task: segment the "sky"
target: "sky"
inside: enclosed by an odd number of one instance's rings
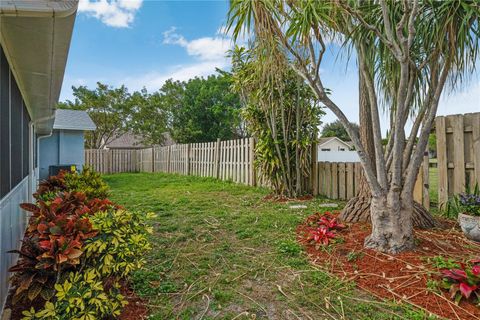
[[[71,87],[83,85],[93,89],[97,81],[114,86],[126,85],[130,91],[146,88],[150,91],[158,90],[167,79],[187,80],[196,76],[207,76],[215,73],[216,68],[229,70],[229,59],[224,55],[233,45],[231,38],[223,33],[228,9],[228,1],[216,0],[209,1],[195,0],[190,1],[136,0],[80,0],[79,9],[74,29],[60,100],[73,99]],[[321,66],[321,74],[325,86],[332,90],[332,98],[342,109],[351,121],[358,122],[358,87],[357,70],[354,62],[338,57],[338,46],[332,42]],[[460,91],[443,94],[439,107],[438,115],[474,112],[480,112],[480,73],[477,72]],[[337,119],[328,111],[322,122],[327,123]],[[383,122],[385,129],[387,122],[385,118]]]

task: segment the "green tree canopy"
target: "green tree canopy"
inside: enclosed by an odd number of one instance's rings
[[[351,141],[350,137],[342,123],[338,120],[335,121],[330,123],[325,124],[325,125],[322,130],[321,135],[323,137],[337,137],[344,141]],[[357,127],[357,131],[358,129],[358,125],[354,123],[352,124]]]
[[[105,84],[97,82],[97,87],[91,90],[84,86],[72,87],[73,91],[74,101],[68,100],[65,102],[59,103],[58,107],[65,109],[83,110],[87,112],[97,126],[95,131],[86,132],[85,139],[86,148],[101,148],[107,144],[120,134],[127,130],[127,126],[129,110],[128,106],[130,95],[125,85],[118,88],[113,88]]]
[[[232,83],[231,74],[219,70],[219,75],[213,75],[206,78],[195,78],[184,82],[168,80],[158,91],[151,93],[144,89],[130,93],[125,86],[115,88],[98,82],[96,89],[90,89],[84,86],[72,87],[74,99],[59,103],[58,108],[68,109],[83,110],[88,113],[97,126],[97,130],[86,133],[86,148],[101,148],[123,133],[130,132],[139,135],[145,144],[163,144],[166,132],[170,132],[174,140],[179,143],[191,143],[213,141],[217,139],[232,139],[246,136],[240,114],[240,103],[238,94],[231,90]]]
[[[207,78],[195,78],[185,82],[167,82],[160,91],[168,101],[167,103],[171,119],[171,133],[174,140],[180,143],[204,142],[213,141],[219,138],[224,140],[237,138],[245,136],[240,115],[240,103],[239,96],[230,89],[232,82],[231,75],[225,72],[221,72],[217,75],[212,75]]]

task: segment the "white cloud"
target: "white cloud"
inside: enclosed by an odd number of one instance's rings
[[[232,46],[231,38],[218,36],[212,37],[203,37],[189,41],[182,35],[176,32],[176,28],[172,27],[167,31],[163,33],[164,38],[163,43],[168,44],[178,45],[185,48],[190,56],[193,56],[203,61],[213,61],[223,59],[225,59],[226,53]]]
[[[123,79],[123,83],[129,88],[136,90],[144,86],[150,90],[157,90],[169,79],[185,81],[195,77],[204,77],[215,73],[217,68],[224,69],[229,67],[231,61],[227,57],[227,52],[233,45],[233,43],[228,35],[222,35],[218,33],[213,37],[203,37],[191,40],[186,39],[182,34],[178,33],[176,28],[173,27],[163,33],[163,44],[170,45],[176,45],[185,49],[187,54],[195,60],[192,63],[182,64],[174,66],[162,72],[152,72],[138,76],[128,77]]]
[[[234,46],[230,36],[217,34],[213,37],[203,37],[196,39],[188,40],[182,35],[176,32],[176,28],[172,27],[167,31],[163,33],[163,43],[167,45],[176,45],[184,48],[187,54],[191,57],[193,61],[189,63],[175,65],[160,71],[155,71],[124,76],[117,74],[108,79],[80,78],[72,79],[66,78],[64,82],[62,94],[61,100],[72,99],[71,85],[85,85],[91,88],[95,87],[97,81],[115,86],[125,85],[130,91],[139,90],[145,87],[150,91],[154,91],[160,89],[166,80],[170,79],[184,81],[197,77],[204,77],[216,73],[216,69],[227,69],[230,65],[230,59],[226,57],[226,52]]]
[[[121,28],[128,27],[134,22],[135,14],[141,7],[143,3],[143,0],[97,0],[99,1],[91,0],[80,0],[79,4],[78,11],[94,17],[100,20],[105,24],[109,26]]]
[[[450,94],[444,93],[440,101],[439,106],[438,115],[458,114],[476,112],[480,112],[480,80],[474,79],[471,83],[462,90],[454,92]]]
[[[169,79],[184,81],[197,77],[205,77],[215,73],[215,68],[224,68],[228,66],[228,63],[226,63],[215,61],[204,61],[198,63],[186,65],[177,65],[164,72],[152,72],[144,75],[124,78],[121,84],[125,84],[129,89],[138,90],[145,86],[150,91],[157,90]]]

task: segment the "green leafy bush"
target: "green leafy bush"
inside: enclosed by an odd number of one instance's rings
[[[109,194],[109,188],[108,186],[101,177],[100,173],[96,172],[86,165],[80,173],[76,172],[70,172],[65,175],[65,183],[67,190],[71,191],[84,192],[88,199],[95,199],[93,198],[103,199],[107,198]]]
[[[54,281],[62,271],[70,270],[80,264],[80,259],[84,251],[83,244],[85,240],[95,236],[99,233],[93,229],[89,217],[96,212],[110,208],[117,208],[109,201],[96,199],[88,201],[83,193],[75,192],[58,193],[54,200],[50,201],[39,200],[36,204],[27,203],[21,204],[22,209],[32,213],[21,250],[9,251],[19,254],[22,259],[9,270],[15,273],[11,281],[13,286],[17,288],[13,296],[13,304],[27,298],[31,301],[40,296],[47,300],[51,293]]]
[[[39,200],[48,201],[54,199],[58,193],[67,191],[72,192],[79,192],[84,193],[87,199],[107,199],[109,191],[108,185],[101,179],[101,175],[86,165],[81,172],[75,171],[70,172],[68,171],[61,171],[57,176],[51,176],[47,179],[40,182],[38,190],[34,195],[35,199]]]
[[[154,216],[140,212],[132,212],[124,209],[105,198],[108,188],[98,174],[86,169],[81,174],[63,172],[44,181],[35,195],[36,203],[25,203],[20,206],[31,214],[30,219],[21,250],[10,251],[20,254],[19,262],[9,270],[14,273],[11,279],[14,292],[12,299],[13,304],[30,301],[36,305],[43,305],[43,309],[36,311],[33,307],[23,312],[26,319],[99,319],[118,316],[125,302],[119,291],[118,281],[128,276],[131,271],[140,268],[144,262],[143,258],[151,247],[148,241],[148,234],[153,231],[146,221]]]
[[[155,216],[152,214],[145,214],[138,212],[122,210],[107,210],[98,213],[90,217],[94,229],[98,231],[98,236],[88,240],[85,247],[86,255],[89,260],[95,261],[95,267],[102,275],[107,276],[113,274],[123,277],[125,277],[133,270],[140,268],[144,263],[143,255],[151,249],[147,234],[152,232],[152,228],[145,222]]]
[[[36,311],[32,306],[29,310],[23,311],[24,320],[34,320],[38,319],[53,320],[96,320],[96,319],[120,315],[122,307],[128,304],[120,292],[120,285],[116,281],[107,289],[102,280],[98,275],[96,270],[92,269],[82,272],[71,272],[65,281],[55,285],[55,300],[47,302],[42,310]]]

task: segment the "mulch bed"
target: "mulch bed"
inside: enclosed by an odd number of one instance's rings
[[[307,225],[300,225],[297,229],[297,236],[299,241],[305,248],[311,260],[315,264],[349,282],[354,281],[358,287],[382,299],[392,299],[399,302],[407,302],[438,316],[450,319],[480,319],[480,307],[476,306],[473,301],[462,300],[458,306],[450,299],[447,291],[437,291],[427,288],[427,281],[432,280],[442,281],[438,271],[427,261],[429,257],[441,256],[459,261],[480,257],[480,245],[465,238],[459,229],[454,226],[447,224],[447,228],[431,230],[416,230],[415,235],[418,242],[415,250],[394,255],[386,254],[363,248],[364,238],[370,234],[371,226],[365,223],[348,224],[346,229],[337,232],[338,236],[343,239],[342,243],[331,244],[326,248],[316,250],[314,245],[307,243],[304,236]]]
[[[122,293],[128,302],[128,303],[124,308],[119,318],[121,320],[140,320],[147,319],[149,311],[145,304],[145,301],[136,295],[134,291],[128,286],[124,286],[122,289]]]

